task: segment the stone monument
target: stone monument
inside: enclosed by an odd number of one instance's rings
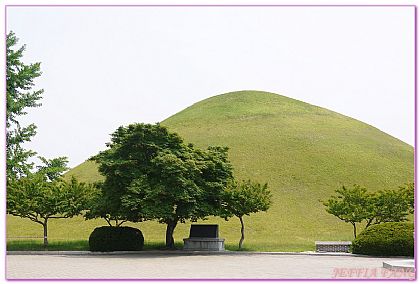
[[[184,238],[184,250],[201,251],[224,251],[224,239],[220,239],[218,231],[218,225],[196,224],[192,224],[190,230],[190,234],[189,238]]]

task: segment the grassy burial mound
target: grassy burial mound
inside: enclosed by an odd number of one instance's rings
[[[267,213],[259,213],[245,218],[247,232],[244,247],[261,250],[306,250],[313,249],[315,240],[353,240],[351,225],[343,223],[326,212],[320,200],[325,200],[341,185],[361,184],[371,190],[395,188],[405,183],[414,181],[414,151],[413,147],[367,124],[332,111],[272,93],[256,91],[239,91],[212,97],[197,103],[163,121],[162,124],[181,135],[186,142],[191,142],[200,147],[212,145],[228,146],[230,159],[234,167],[234,174],[239,179],[251,179],[263,183],[267,182],[273,194],[273,204]],[[51,237],[61,237],[59,229],[55,230],[54,226],[66,228],[66,232],[76,232],[71,238],[86,239],[95,226],[104,225],[104,221],[98,220],[81,223],[82,218],[51,225]],[[213,218],[205,222],[220,224],[220,236],[226,239],[227,244],[236,244],[240,236],[240,222],[235,218],[227,222],[219,218]],[[142,229],[146,241],[163,241],[165,227],[155,222],[146,222],[134,225]],[[73,175],[85,181],[94,181],[100,177],[93,162],[86,162],[69,171],[68,175]],[[183,224],[176,228],[175,239],[179,241],[188,236],[189,224]],[[14,224],[25,222],[12,218]],[[8,222],[8,235],[13,231]]]

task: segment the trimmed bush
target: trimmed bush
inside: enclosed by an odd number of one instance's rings
[[[360,254],[378,256],[414,256],[414,238],[413,234],[414,228],[414,223],[392,222],[388,222],[382,224],[372,225],[359,234],[352,244],[352,252],[356,254]]]
[[[139,229],[130,227],[118,227],[104,226],[102,227],[98,227],[94,229],[89,238],[89,247],[90,251],[99,251],[103,252],[116,251],[138,251],[143,249],[144,242],[144,238],[142,233]]]

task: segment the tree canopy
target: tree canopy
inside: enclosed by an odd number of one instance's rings
[[[102,217],[108,222],[112,220],[118,224],[125,221],[129,221],[138,222],[144,219],[143,209],[134,210],[122,206],[121,201],[122,197],[126,194],[133,181],[145,175],[150,169],[150,160],[165,148],[176,149],[180,149],[182,144],[182,140],[178,135],[167,132],[167,129],[158,125],[142,124],[132,124],[126,127],[121,126],[115,132],[111,134],[111,142],[106,144],[108,149],[91,158],[93,161],[97,162],[99,172],[105,177],[105,181],[97,185],[101,190],[101,194],[92,208],[87,214],[87,218]]]
[[[30,174],[17,180],[11,180],[8,185],[7,192],[7,213],[18,217],[25,218],[42,225],[44,229],[44,245],[46,248],[48,244],[47,231],[48,219],[69,218],[78,215],[84,210],[88,209],[88,205],[96,193],[95,189],[91,186],[83,183],[79,183],[74,177],[68,182],[61,179],[56,179],[50,182],[43,172],[38,172],[33,174]]]
[[[170,248],[174,247],[173,233],[178,222],[196,221],[210,215],[218,215],[221,207],[222,197],[224,189],[232,175],[232,168],[227,157],[227,148],[219,147],[210,147],[205,150],[196,149],[192,144],[186,145],[180,136],[170,132],[164,127],[159,124],[133,124],[126,127],[120,127],[111,135],[111,142],[107,144],[108,149],[91,158],[99,164],[99,170],[105,177],[104,185],[105,195],[113,196],[116,204],[120,203],[117,207],[122,208],[126,218],[135,221],[147,219],[154,219],[167,224],[166,239],[166,245]]]

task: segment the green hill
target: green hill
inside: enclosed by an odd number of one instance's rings
[[[351,226],[342,222],[326,213],[319,200],[326,199],[341,185],[361,184],[372,190],[395,188],[405,183],[414,181],[414,151],[413,147],[369,125],[329,110],[275,94],[256,91],[242,91],[215,96],[199,102],[161,122],[172,131],[179,133],[187,142],[191,142],[200,147],[211,145],[228,146],[230,159],[234,167],[234,175],[240,179],[251,179],[268,183],[274,197],[272,208],[266,213],[255,214],[245,219],[246,232],[245,246],[261,250],[278,250],[282,251],[311,249],[315,240],[352,240]],[[239,238],[239,222],[235,218],[228,222],[215,217],[206,222],[220,223],[222,237],[226,238],[227,243],[236,243]],[[94,163],[88,162],[76,167],[68,173],[87,181],[97,180],[99,176]],[[138,225],[149,239],[163,242],[164,226],[151,221]],[[178,241],[187,236],[188,224],[177,227],[175,236]]]

